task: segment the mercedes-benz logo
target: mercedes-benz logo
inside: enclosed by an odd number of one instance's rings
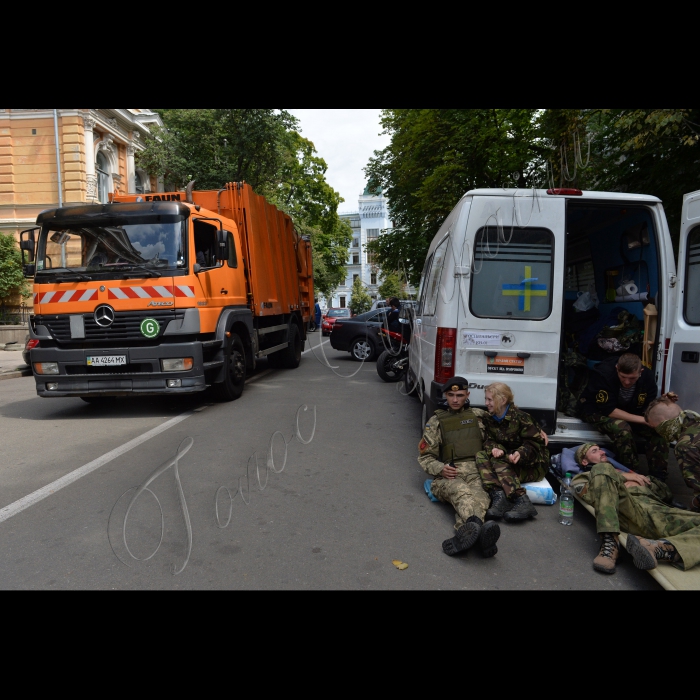
[[[104,328],[111,326],[115,318],[115,313],[113,308],[106,304],[104,304],[97,307],[94,312],[94,319],[97,325]]]

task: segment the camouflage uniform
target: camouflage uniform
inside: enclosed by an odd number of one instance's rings
[[[663,481],[667,479],[668,442],[648,426],[610,417],[610,413],[617,408],[631,414],[643,416],[647,407],[656,396],[658,391],[653,373],[645,366],[631,396],[625,404],[621,401],[619,393],[622,386],[615,369],[618,359],[613,357],[599,363],[591,373],[587,386],[580,398],[580,415],[585,422],[593,423],[600,432],[608,436],[613,442],[616,460],[635,471],[639,471],[639,462],[635,439],[635,435],[643,440],[650,474]]]
[[[484,450],[477,453],[476,462],[484,487],[488,491],[495,488],[503,490],[506,496],[511,500],[525,494],[525,490],[520,484],[542,480],[549,469],[549,453],[540,434],[540,429],[534,422],[530,415],[511,405],[500,423],[487,413],[482,411],[487,437],[484,443]],[[520,452],[520,461],[516,464],[511,464],[506,457],[515,451]],[[495,448],[503,450],[504,455],[499,458],[491,456],[491,450]]]
[[[696,418],[692,416],[688,416],[683,423],[680,436],[674,450],[676,458],[687,486],[697,493],[700,492],[700,419]]]
[[[418,463],[426,473],[435,477],[431,486],[432,493],[440,500],[449,503],[455,508],[456,514],[455,530],[459,529],[472,515],[484,520],[486,511],[490,504],[489,495],[483,490],[480,476],[473,458],[454,459],[454,465],[457,470],[457,476],[453,479],[446,479],[440,475],[444,466],[452,460],[452,456],[445,453],[445,441],[440,422],[440,417],[458,416],[464,413],[464,421],[477,420],[482,442],[485,436],[484,426],[481,417],[484,412],[477,409],[470,409],[467,405],[459,411],[437,410],[427,423],[419,447]]]
[[[650,539],[666,539],[674,545],[683,560],[677,567],[687,571],[700,562],[700,514],[671,507],[672,493],[664,483],[654,477],[650,477],[651,483],[650,487],[642,486],[626,487],[624,478],[608,463],[594,464],[589,472],[582,472],[573,477],[572,484],[577,495],[585,502],[595,508],[598,533],[618,533],[623,532]]]

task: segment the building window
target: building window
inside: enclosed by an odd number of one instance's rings
[[[355,280],[359,278],[359,274],[353,274],[353,285],[355,281]]]
[[[370,276],[371,283],[372,285],[376,285],[377,283],[377,273],[373,272],[372,272]]]
[[[108,161],[102,152],[97,152],[95,167],[97,176],[97,190],[98,198],[101,203],[108,203],[108,197],[110,182],[110,170]]]
[[[135,171],[134,178],[134,187],[135,193],[140,194],[144,194],[144,188],[142,179],[139,173]]]
[[[352,257],[353,263],[355,265],[361,264],[360,263],[360,257],[359,253],[354,253]]]
[[[358,237],[354,237],[352,240],[352,247],[354,248],[358,248],[360,243],[360,239]]]
[[[346,304],[346,297],[344,296],[340,296],[339,299],[340,308],[345,308]]]

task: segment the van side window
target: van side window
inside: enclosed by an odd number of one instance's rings
[[[690,231],[688,236],[686,280],[684,294],[684,316],[687,323],[693,325],[700,325],[700,226],[696,226]]]
[[[515,229],[511,232],[508,228],[504,228],[504,236],[510,239],[508,243],[498,243],[497,227],[486,227],[478,230],[475,238],[473,272],[471,281],[470,308],[473,315],[478,317],[541,320],[550,316],[552,305],[552,294],[554,237],[551,231],[543,228]]]
[[[426,259],[420,281],[417,295],[418,303],[417,314],[422,314],[425,299],[426,279],[427,275],[429,274],[430,266],[432,262],[433,254]]]
[[[439,294],[439,285],[449,241],[449,236],[447,236],[434,252],[432,264],[426,283],[425,297],[425,301],[421,308],[424,315],[434,315]]]

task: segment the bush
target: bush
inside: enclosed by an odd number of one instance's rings
[[[12,234],[6,235],[0,233],[0,300],[4,300],[18,293],[24,296],[28,295],[28,286],[23,274],[21,254],[19,249]]]

